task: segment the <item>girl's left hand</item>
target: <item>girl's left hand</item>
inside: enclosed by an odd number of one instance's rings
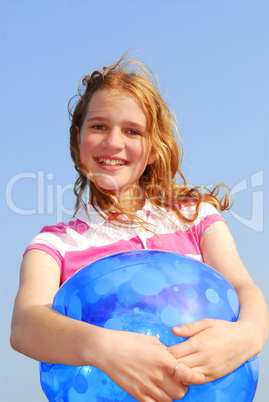
[[[199,321],[172,328],[172,332],[177,336],[190,338],[179,344],[167,348],[173,356],[181,362],[194,370],[203,374],[207,377],[205,382],[210,382],[222,377],[234,370],[251,357],[249,354],[249,342],[248,329],[246,323],[234,322],[212,319],[204,319]]]

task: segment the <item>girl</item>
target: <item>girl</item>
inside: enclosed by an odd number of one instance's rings
[[[229,209],[228,195],[218,200],[219,185],[213,191],[202,192],[197,188],[188,189],[180,168],[181,156],[178,144],[174,136],[175,123],[157,88],[153,75],[145,65],[137,61],[122,59],[111,66],[86,76],[82,82],[84,90],[79,92],[78,101],[70,112],[72,120],[70,131],[70,150],[78,175],[74,188],[77,199],[74,217],[67,223],[45,228],[36,236],[27,249],[22,262],[19,291],[15,303],[12,323],[11,344],[14,349],[39,361],[72,365],[93,365],[104,371],[119,385],[140,402],[170,401],[183,398],[189,384],[201,384],[224,376],[261,351],[268,334],[268,313],[264,298],[249,276],[238,255],[231,235],[219,212]],[[206,319],[172,329],[175,335],[190,338],[184,342],[168,348],[155,337],[130,332],[116,331],[101,328],[63,316],[51,309],[53,299],[60,285],[79,269],[93,261],[117,252],[133,250],[138,248],[159,249],[184,254],[203,261],[223,274],[237,291],[241,309],[238,321],[233,323],[219,320]],[[183,184],[177,184],[176,177],[178,173]]]

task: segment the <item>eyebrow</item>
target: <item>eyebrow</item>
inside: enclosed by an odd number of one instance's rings
[[[135,127],[146,130],[146,127],[138,123],[131,121],[124,121],[120,123],[127,126]],[[93,117],[89,117],[86,121],[86,123],[88,123],[92,121],[108,122],[106,121],[110,120],[104,117],[94,116]]]

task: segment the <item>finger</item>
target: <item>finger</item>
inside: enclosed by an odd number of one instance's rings
[[[156,399],[150,396],[146,396],[144,397],[142,398],[144,399],[136,399],[136,400],[144,402],[159,402],[160,400],[161,399]],[[170,398],[169,400],[165,401],[166,402],[173,402],[173,399]]]
[[[183,364],[189,368],[194,370],[196,372],[202,373],[206,375],[208,374],[208,370],[206,368],[209,362],[209,354],[199,352],[199,345],[186,341],[184,344],[184,348],[179,349],[174,346],[169,348],[168,349],[171,354],[178,360]]]
[[[143,402],[154,401],[160,402],[158,401],[167,402],[173,402],[173,396],[171,396],[163,389],[158,387],[154,387],[154,388],[150,390],[149,395],[146,396],[143,400]]]
[[[210,319],[202,319],[202,320],[194,322],[181,325],[177,327],[173,327],[171,330],[174,335],[182,337],[189,337],[194,335],[202,331],[211,326],[210,321]]]
[[[180,382],[173,376],[174,377],[169,376],[164,383],[163,386],[164,391],[174,400],[174,399],[178,400],[183,398],[187,392],[188,391],[188,387]]]
[[[199,349],[199,346],[196,339],[195,341],[193,338],[190,338],[185,341],[167,348],[170,354],[172,354],[175,358],[176,359],[182,360],[182,358],[193,354],[197,353]]]
[[[173,327],[171,331],[178,336],[189,338],[184,341],[178,344],[172,346],[168,348],[169,352],[177,359],[181,359],[182,357],[190,355],[199,351],[200,349],[199,343],[195,335],[196,335],[211,327],[212,324],[210,319],[205,319],[188,324],[184,324],[178,327]]]
[[[174,371],[173,375],[175,379],[183,384],[190,385],[200,385],[204,383],[205,381],[205,375],[194,370],[190,368],[180,361],[180,363],[179,361],[174,369]]]
[[[201,360],[201,356],[197,353],[192,353],[194,354],[187,354],[186,356],[180,357],[180,362],[186,366],[191,369],[195,369],[200,366],[204,366],[206,362],[205,362]],[[202,371],[200,370],[194,370],[200,372]]]

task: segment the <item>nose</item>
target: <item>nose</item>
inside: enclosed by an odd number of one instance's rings
[[[102,143],[103,147],[103,148],[113,150],[122,150],[124,147],[124,136],[120,128],[118,127],[114,127],[109,130],[108,131]]]

